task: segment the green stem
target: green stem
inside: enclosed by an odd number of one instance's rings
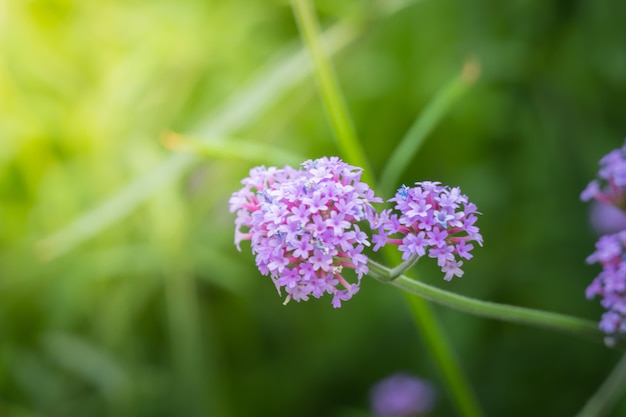
[[[369,173],[371,172],[365,153],[358,141],[356,133],[349,117],[348,111],[331,66],[318,40],[318,22],[310,0],[292,0],[292,6],[304,41],[311,56],[318,85],[326,109],[329,115],[341,154],[347,161],[363,168],[363,181],[374,184]],[[461,414],[467,417],[480,417],[482,414],[472,394],[472,390],[462,374],[458,363],[452,354],[448,344],[440,329],[437,325],[436,320],[425,301],[418,299],[412,303],[422,311],[414,316],[421,328],[425,331],[424,335],[427,340],[433,356],[440,367],[446,384],[453,397]],[[400,267],[405,268],[406,264]]]
[[[414,320],[422,336],[431,356],[434,360],[442,377],[453,403],[456,407],[459,415],[466,417],[482,417],[484,414],[470,384],[439,323],[436,315],[429,304],[425,299],[405,294]],[[401,279],[403,275],[419,257],[415,256],[410,258],[393,269],[389,269],[373,261],[369,261],[370,275],[386,283],[393,283],[396,278]],[[384,252],[390,262],[397,262],[399,258],[399,252],[391,250],[388,246]]]
[[[404,261],[394,268],[389,271],[388,279],[391,281],[400,276],[405,272],[409,270],[420,258],[420,256],[416,254],[412,254],[408,259]]]
[[[301,36],[309,52],[313,64],[315,76],[324,106],[330,119],[340,152],[348,162],[364,169],[362,177],[364,182],[373,184],[368,162],[365,153],[360,145],[346,105],[330,62],[322,47],[319,37],[319,25],[315,11],[310,0],[292,0],[292,8],[300,30]]]
[[[422,299],[406,294],[408,303],[427,346],[446,382],[447,386],[458,409],[460,414],[469,417],[480,417],[484,415],[466,377],[458,365],[458,361],[448,341],[438,325],[437,319],[429,304]]]
[[[615,367],[611,373],[595,394],[591,397],[576,417],[601,417],[607,415],[613,408],[616,402],[623,393],[626,388],[626,356],[625,354]]]
[[[441,88],[432,100],[420,114],[394,151],[386,163],[380,178],[380,189],[389,190],[397,188],[397,183],[403,171],[418,151],[425,139],[443,117],[476,80],[480,71],[478,62],[470,59],[464,66],[460,74]]]
[[[402,275],[395,279],[390,278],[392,270],[370,260],[369,265],[371,276],[383,282],[387,282],[410,293],[439,304],[467,313],[493,319],[546,328],[559,331],[572,333],[602,341],[602,334],[595,323],[587,320],[556,313],[478,300],[440,289]]]

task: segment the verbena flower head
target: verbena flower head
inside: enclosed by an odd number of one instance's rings
[[[587,258],[587,263],[599,263],[603,269],[586,290],[586,296],[590,299],[596,296],[601,297],[601,305],[607,310],[603,315],[599,324],[600,329],[607,334],[607,343],[612,344],[626,333],[626,230],[614,234],[602,236],[596,244],[596,251]]]
[[[581,199],[584,201],[594,199],[602,203],[614,205],[626,211],[626,144],[621,148],[612,151],[600,160],[600,169],[598,173],[598,179],[591,181],[581,194]]]
[[[430,383],[421,379],[405,373],[397,373],[389,377],[380,381],[371,389],[371,405],[373,413],[378,417],[414,417],[431,411],[434,405],[435,395],[434,389]]]
[[[463,195],[458,187],[441,186],[439,182],[416,182],[414,187],[402,186],[389,201],[395,203],[394,211],[388,210],[381,213],[378,232],[373,238],[376,250],[388,243],[397,244],[404,260],[416,255],[420,257],[426,255],[431,258],[437,259],[437,263],[444,273],[444,280],[450,280],[455,276],[463,276],[462,259],[472,259],[473,241],[482,246],[483,239],[476,224],[477,207],[468,200],[467,196]]]
[[[230,210],[237,213],[235,237],[235,243],[239,249],[241,241],[250,240],[253,253],[256,257],[256,264],[262,274],[271,276],[280,294],[283,288],[287,294],[285,303],[292,299],[297,301],[306,300],[311,296],[318,298],[327,293],[333,295],[332,303],[334,307],[340,307],[342,301],[348,300],[358,291],[361,277],[368,272],[367,258],[363,253],[364,247],[371,245],[368,237],[357,224],[366,220],[372,228],[377,221],[377,214],[371,203],[380,202],[368,185],[360,181],[362,170],[347,164],[336,157],[305,161],[298,170],[288,167],[282,169],[261,167],[250,170],[250,176],[242,181],[243,188],[233,194],[230,200]],[[348,283],[341,272],[345,268],[353,268],[357,276],[357,283]]]

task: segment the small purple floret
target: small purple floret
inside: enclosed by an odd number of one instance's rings
[[[361,277],[368,272],[368,258],[362,253],[365,246],[370,246],[369,238],[356,223],[365,220],[372,228],[378,221],[378,216],[371,203],[383,201],[376,197],[368,185],[360,181],[362,170],[342,162],[338,157],[305,161],[298,171],[288,166],[282,169],[261,167],[252,169],[249,177],[242,181],[243,188],[233,194],[230,199],[230,211],[236,213],[235,243],[239,251],[242,240],[249,240],[260,272],[271,277],[279,293],[283,290],[288,294],[284,302],[306,300],[311,296],[318,298],[327,293],[333,295],[332,306],[338,307],[358,291]],[[344,268],[354,269],[357,276],[357,283],[348,283],[342,274]]]

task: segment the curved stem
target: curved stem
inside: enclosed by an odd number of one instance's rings
[[[409,258],[398,265],[394,268],[389,271],[388,281],[390,281],[395,279],[400,276],[405,272],[409,270],[420,258],[420,256],[416,254],[412,254]]]
[[[392,280],[392,270],[382,265],[370,260],[368,264],[370,270],[369,275],[383,282],[389,283],[410,293],[439,304],[443,305],[471,314],[493,319],[546,328],[580,335],[602,341],[602,332],[597,328],[597,324],[591,321],[561,314],[515,306],[484,301],[449,292],[412,279],[402,275]]]

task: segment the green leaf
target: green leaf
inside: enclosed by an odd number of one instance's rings
[[[461,73],[441,88],[432,100],[418,116],[413,124],[394,151],[386,163],[380,178],[379,189],[386,193],[399,187],[398,180],[410,162],[418,152],[427,137],[452,107],[478,78],[480,68],[478,62],[470,59],[465,65]]]

